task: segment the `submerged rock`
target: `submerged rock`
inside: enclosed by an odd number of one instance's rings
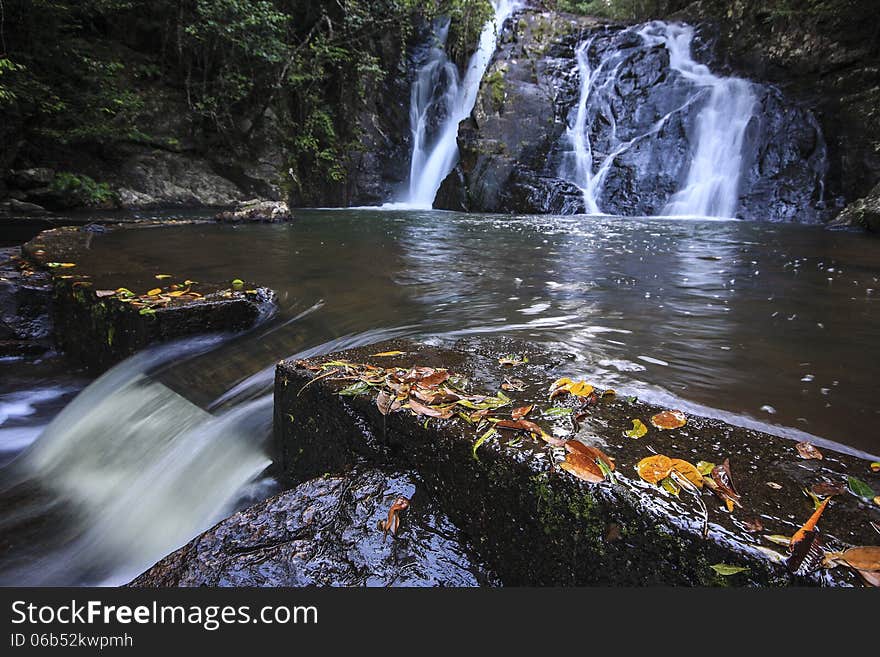
[[[215,220],[226,223],[279,223],[293,220],[293,214],[286,203],[279,201],[253,199],[249,201],[242,202],[232,209],[221,212],[215,215]]]
[[[472,586],[494,583],[492,577],[472,559],[458,529],[440,512],[422,484],[410,473],[386,473],[373,469],[355,469],[345,475],[313,479],[229,517],[162,560],[130,583],[134,587],[213,586]],[[401,514],[397,535],[384,537],[376,524],[386,519],[390,507],[399,494],[412,499],[409,508]]]

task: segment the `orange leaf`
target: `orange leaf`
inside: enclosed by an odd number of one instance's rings
[[[658,454],[641,459],[636,467],[638,473],[641,478],[649,483],[656,484],[661,480],[667,477],[673,469],[674,465],[672,460],[668,456]]]
[[[565,461],[559,464],[560,468],[587,482],[594,483],[599,483],[605,480],[604,474],[598,464],[592,459],[578,452],[569,452],[566,456]]]
[[[615,468],[613,459],[597,448],[586,444],[578,440],[570,440],[565,443],[566,449],[571,453],[577,453],[593,460],[601,460],[612,472]]]
[[[525,417],[529,414],[533,407],[533,405],[528,405],[526,406],[520,407],[513,409],[512,414],[512,418],[515,420],[519,420]]]
[[[650,418],[651,423],[658,429],[665,430],[680,428],[686,424],[686,417],[683,412],[676,410],[668,410],[660,413],[656,414]]]
[[[699,488],[703,488],[703,476],[694,465],[687,461],[680,459],[671,459],[672,468],[687,479],[692,483]]]

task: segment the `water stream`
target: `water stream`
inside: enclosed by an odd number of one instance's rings
[[[872,427],[879,419],[872,364],[880,360],[880,275],[874,241],[859,234],[829,232],[818,227],[733,221],[569,216],[497,217],[423,211],[302,211],[294,224],[237,227],[208,224],[97,234],[79,262],[96,272],[95,285],[106,286],[124,276],[131,287],[148,289],[159,271],[206,282],[237,277],[274,287],[279,295],[278,315],[247,334],[201,338],[153,349],[122,363],[70,400],[85,382],[66,366],[12,359],[0,362],[0,449],[8,463],[0,472],[0,583],[68,584],[121,583],[248,501],[263,498],[274,485],[266,479],[273,365],[282,357],[320,354],[400,336],[445,343],[472,336],[511,336],[572,356],[570,374],[649,400],[784,435],[862,454],[880,452]]]

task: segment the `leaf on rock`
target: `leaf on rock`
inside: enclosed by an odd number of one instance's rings
[[[571,452],[576,452],[595,461],[602,461],[609,470],[614,471],[615,467],[614,460],[599,449],[593,446],[588,445],[578,440],[569,440],[565,442],[566,451]]]
[[[398,410],[394,406],[400,407],[400,401],[394,396],[383,390],[377,394],[376,403],[377,407],[382,415],[387,415],[394,410]]]
[[[155,277],[157,280],[161,280],[168,279],[172,277],[170,274],[156,274]]]
[[[821,460],[823,456],[819,449],[808,442],[804,441],[796,444],[795,446],[800,457],[804,459],[816,459]]]
[[[650,418],[651,423],[657,428],[661,430],[669,430],[679,428],[685,425],[687,421],[685,414],[677,410],[669,410],[656,414]]]
[[[625,431],[624,435],[630,438],[638,439],[645,435],[648,431],[648,430],[644,423],[639,419],[632,419],[632,429]]]
[[[876,494],[869,484],[859,479],[848,475],[847,479],[849,491],[854,495],[865,500],[871,500]]]
[[[371,354],[372,357],[389,357],[394,356],[403,355],[407,352],[396,350],[392,350],[394,351],[389,351]]]
[[[529,362],[528,356],[522,355],[522,356],[515,354],[508,354],[500,357],[498,359],[499,364],[503,366],[513,366],[525,364]]]
[[[705,476],[710,475],[712,471],[716,466],[716,464],[702,460],[697,462],[696,466],[698,471]]]
[[[791,536],[776,534],[772,535],[764,535],[764,538],[770,542],[787,547],[791,544]]]
[[[97,298],[102,298],[114,296],[118,293],[114,290],[96,290],[95,293]]]
[[[451,409],[447,409],[443,410],[423,405],[411,398],[408,403],[411,410],[412,410],[418,415],[423,415],[429,417],[442,418],[446,419],[452,416],[452,412]]]
[[[748,572],[750,568],[721,563],[710,565],[710,567],[722,576],[729,576],[744,572]]]
[[[525,382],[519,379],[505,379],[501,386],[502,390],[509,391],[523,391],[525,388]]]
[[[160,288],[153,288],[147,292],[147,296],[156,296],[162,293],[162,289]]]
[[[844,564],[858,570],[880,572],[880,546],[862,546],[850,548],[842,552],[830,552],[825,555],[825,563],[826,567],[833,567],[833,565]]]
[[[51,268],[71,268],[76,266],[76,263],[62,262],[50,262],[46,265]]]
[[[812,493],[820,497],[829,497],[842,494],[846,491],[846,485],[842,482],[821,482],[813,485],[811,488]]]
[[[479,446],[481,446],[485,441],[496,433],[495,427],[492,427],[481,436],[474,444],[472,450],[473,458],[478,459],[476,452]]]
[[[766,482],[766,485],[771,488],[775,490],[781,490],[782,488],[783,487],[779,484],[771,481],[772,482]]]
[[[872,462],[869,467],[872,472],[876,473],[880,473],[880,462]]]
[[[495,423],[495,427],[499,429],[504,429],[518,431],[524,431],[541,437],[545,433],[536,423],[523,419],[519,419],[517,420],[501,420]]]
[[[542,411],[542,416],[550,418],[559,417],[564,417],[569,415],[573,412],[571,408],[563,407],[552,407],[546,409]]]
[[[370,386],[366,383],[362,381],[358,381],[340,390],[338,394],[342,396],[356,396],[367,393],[370,389]]]
[[[581,479],[590,483],[599,483],[605,480],[605,475],[600,467],[595,460],[590,458],[579,452],[568,452],[564,461],[558,465],[562,469]]]
[[[671,459],[672,465],[672,469],[684,476],[684,477],[698,488],[703,488],[703,477],[695,466],[686,460],[680,459]]]
[[[519,420],[525,417],[530,413],[533,408],[533,405],[528,405],[513,409],[512,414],[512,418],[515,420]]]
[[[668,477],[673,468],[673,464],[672,459],[664,455],[659,454],[643,458],[637,463],[636,468],[640,478],[652,484],[657,484],[662,480]]]

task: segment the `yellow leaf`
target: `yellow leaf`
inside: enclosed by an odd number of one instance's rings
[[[155,296],[161,294],[162,290],[161,288],[154,288],[150,290],[147,293],[148,296]]]
[[[647,427],[644,424],[640,419],[632,419],[633,428],[623,433],[628,437],[633,438],[640,438],[645,435],[648,431]]]
[[[395,350],[393,351],[389,351],[371,354],[372,357],[388,357],[402,355],[407,353],[403,351]]]
[[[594,389],[592,385],[587,384],[583,381],[579,381],[574,383],[569,386],[568,390],[570,394],[577,396],[584,397],[588,396],[592,393]]]
[[[186,291],[179,290],[168,293],[168,296],[173,297],[179,297],[186,293],[184,292]]]
[[[671,459],[673,469],[677,472],[682,475],[692,483],[699,488],[703,488],[703,477],[696,467],[689,462],[682,459]]]
[[[171,274],[158,274],[154,276],[157,280],[161,280],[171,278]]]

